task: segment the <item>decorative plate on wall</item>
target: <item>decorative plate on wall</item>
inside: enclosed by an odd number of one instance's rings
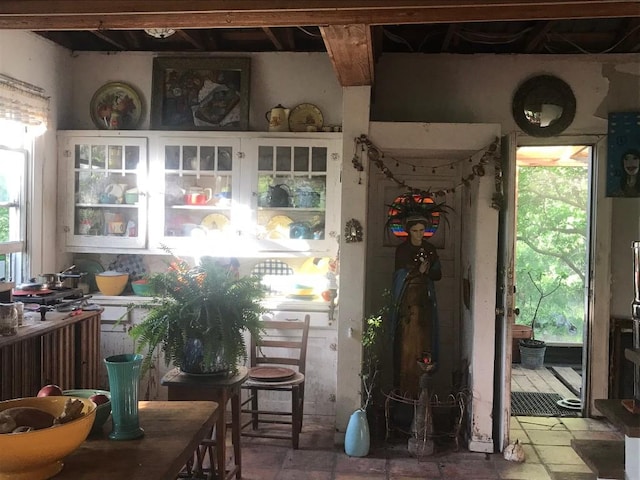
[[[314,131],[320,131],[323,125],[323,114],[317,106],[309,103],[302,103],[292,109],[289,115],[289,129],[293,132],[303,132],[308,130],[308,128],[315,129]]]
[[[140,97],[130,85],[119,82],[112,82],[104,85],[97,90],[91,99],[90,110],[92,120],[98,129],[124,130],[137,128],[142,115],[142,105]]]

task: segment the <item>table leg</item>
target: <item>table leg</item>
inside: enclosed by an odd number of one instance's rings
[[[218,419],[216,426],[216,440],[217,464],[218,474],[217,476],[218,480],[225,480],[226,476],[226,424],[225,411],[228,398],[226,389],[222,389],[220,398],[221,414]]]
[[[241,400],[239,388],[238,390],[233,392],[231,400],[232,416],[232,439],[234,454],[234,461],[236,468],[236,479],[241,479],[241,467],[240,428],[241,428],[240,421]]]

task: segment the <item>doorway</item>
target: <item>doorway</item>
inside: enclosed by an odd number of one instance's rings
[[[515,251],[514,264],[515,320],[512,325],[511,415],[556,416],[581,416],[584,379],[583,349],[587,342],[588,280],[588,263],[590,220],[590,198],[592,147],[587,145],[564,145],[560,146],[520,146],[516,151]],[[523,342],[531,345],[519,346]]]

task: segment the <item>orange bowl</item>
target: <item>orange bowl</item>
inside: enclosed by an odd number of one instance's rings
[[[25,433],[14,433],[0,434],[0,480],[43,480],[51,478],[62,470],[63,466],[62,460],[78,448],[88,436],[96,415],[96,405],[87,398],[72,397],[83,402],[83,416],[67,423]],[[47,397],[31,397],[4,401],[0,402],[0,412],[15,407],[33,407],[47,412],[56,417],[63,413],[65,402],[71,397],[65,396],[49,396]]]

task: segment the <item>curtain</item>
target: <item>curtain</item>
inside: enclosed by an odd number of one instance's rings
[[[20,123],[27,126],[36,127],[46,127],[49,108],[49,98],[45,96],[43,89],[19,80],[0,74],[0,120],[6,120]]]

